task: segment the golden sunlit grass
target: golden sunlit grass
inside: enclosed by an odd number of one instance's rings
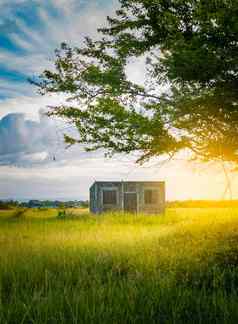
[[[168,209],[165,216],[158,216],[111,214],[96,216],[89,215],[86,210],[68,211],[66,218],[58,219],[58,210],[27,210],[20,213],[16,211],[0,212],[0,323],[142,323],[238,323],[238,298],[237,294],[238,274],[238,209]]]

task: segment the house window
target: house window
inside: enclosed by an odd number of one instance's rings
[[[157,204],[158,202],[158,191],[156,190],[150,189],[146,189],[144,192],[144,200],[145,204]]]
[[[103,190],[103,205],[116,205],[117,203],[117,190]]]

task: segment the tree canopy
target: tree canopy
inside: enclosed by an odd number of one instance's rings
[[[108,27],[99,29],[100,37],[97,41],[86,37],[84,45],[75,49],[64,43],[56,52],[55,71],[45,71],[38,83],[42,93],[65,93],[68,99],[68,104],[55,107],[48,113],[66,119],[74,124],[79,132],[79,138],[73,138],[65,134],[65,139],[69,144],[80,143],[86,144],[86,150],[105,149],[109,154],[138,151],[142,162],[152,157],[167,154],[172,157],[178,150],[189,149],[194,157],[205,161],[216,160],[238,162],[238,22],[238,1],[223,0],[120,0],[120,7],[115,13],[115,17],[108,17]],[[140,57],[144,58],[147,70],[145,84],[141,85],[131,81],[127,71],[128,63]]]

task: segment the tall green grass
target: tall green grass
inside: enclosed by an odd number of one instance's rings
[[[57,219],[58,211],[54,210],[45,211],[29,210],[18,213],[16,211],[0,212],[0,323],[98,323],[102,324],[153,323],[238,323],[238,209],[168,209],[165,216],[157,216],[112,214],[93,216],[86,212],[74,211],[62,219]]]

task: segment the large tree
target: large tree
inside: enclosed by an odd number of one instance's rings
[[[64,43],[56,53],[55,71],[45,71],[38,84],[42,93],[64,93],[69,100],[67,105],[54,107],[49,113],[64,118],[76,125],[79,132],[79,138],[64,137],[69,144],[84,143],[89,151],[102,148],[110,153],[139,151],[141,162],[152,157],[167,154],[171,156],[182,149],[189,149],[194,157],[207,161],[216,160],[238,162],[238,6],[238,1],[227,0],[120,0],[120,9],[116,11],[114,18],[108,17],[108,27],[98,30],[101,35],[100,40],[85,39],[84,45],[78,48],[72,48]],[[137,57],[144,57],[147,68],[146,81],[144,86],[133,83],[126,72],[128,64]]]

